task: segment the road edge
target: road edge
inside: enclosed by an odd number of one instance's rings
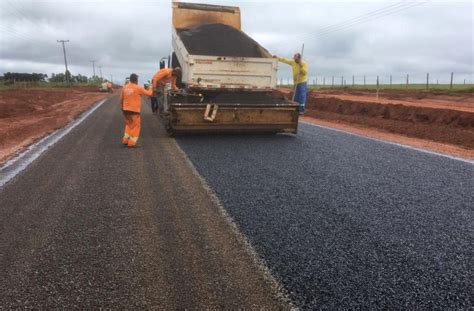
[[[236,223],[227,211],[214,190],[210,186],[205,179],[200,173],[184,151],[174,138],[173,142],[191,169],[193,173],[199,180],[202,186],[210,196],[211,200],[217,207],[221,215],[228,224],[232,232],[238,240],[244,245],[244,249],[251,258],[253,262],[266,281],[270,284],[272,290],[280,301],[288,305],[290,310],[300,310],[293,303],[287,290],[273,275],[264,259],[260,257],[250,241],[248,239],[240,230]]]
[[[342,129],[335,127],[328,126],[315,123],[308,120],[300,120],[299,122],[307,125],[317,127],[351,135],[358,137],[367,139],[372,140],[383,143],[393,145],[407,149],[415,150],[420,152],[425,153],[463,162],[474,165],[474,160],[471,159],[449,154],[414,146],[380,138],[368,135],[361,134]]]
[[[27,168],[32,163],[36,160],[49,149],[85,120],[108,100],[112,97],[108,97],[93,103],[91,107],[80,114],[73,120],[63,127],[54,131],[27,147],[22,151],[4,163],[0,168],[0,190],[21,172]]]

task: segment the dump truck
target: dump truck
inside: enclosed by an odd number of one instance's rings
[[[171,134],[198,133],[248,132],[297,133],[299,113],[297,104],[289,100],[276,89],[278,61],[264,48],[242,31],[239,7],[179,2],[172,2],[172,44],[171,67],[181,67],[182,73],[177,85],[182,88],[180,92],[173,92],[169,86],[160,93],[159,102],[167,130]]]

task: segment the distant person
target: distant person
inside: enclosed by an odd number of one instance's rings
[[[151,96],[153,93],[153,89],[146,90],[142,87],[138,85],[138,76],[133,73],[130,76],[130,82],[123,87],[120,97],[120,102],[125,120],[125,130],[122,142],[125,145],[131,148],[136,146],[139,137],[141,125],[140,113],[141,109],[141,95]]]
[[[307,93],[307,65],[305,61],[303,61],[300,53],[296,53],[292,59],[276,57],[278,58],[278,61],[291,65],[293,74],[293,78],[294,84],[296,88],[294,96],[294,100],[299,103],[299,111],[302,115],[305,111],[305,105]]]

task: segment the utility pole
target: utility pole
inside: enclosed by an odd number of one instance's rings
[[[101,70],[102,66],[98,66],[99,68],[100,75],[101,79],[103,79],[102,72]]]
[[[65,77],[67,82],[69,82],[68,73],[67,60],[65,47],[65,43],[69,42],[69,40],[57,40],[58,43],[62,43],[64,57],[65,67]]]
[[[91,63],[92,61],[93,69],[93,78],[96,76],[95,71],[95,64],[96,60],[90,60]]]
[[[451,90],[453,86],[453,72],[451,72],[450,88]]]

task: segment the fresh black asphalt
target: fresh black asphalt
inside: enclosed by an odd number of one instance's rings
[[[467,309],[473,307],[474,281],[473,267],[474,257],[474,165],[464,162],[301,123],[298,136],[286,135],[264,136],[183,136],[176,140],[218,196],[228,212],[265,261],[276,278],[286,287],[295,303],[303,308],[362,309]]]

